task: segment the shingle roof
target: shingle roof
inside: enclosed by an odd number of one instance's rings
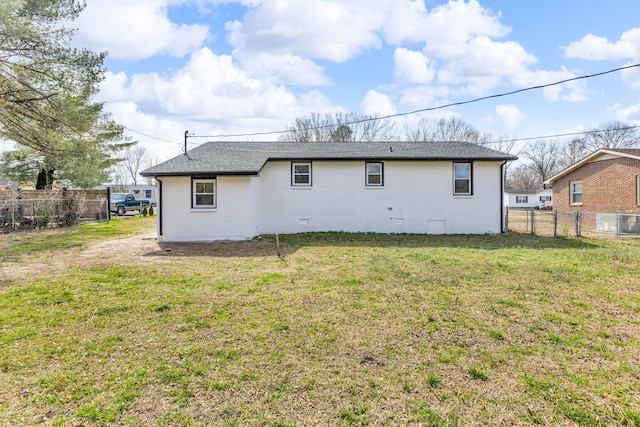
[[[549,190],[547,189],[505,189],[504,192],[508,194],[525,194],[523,195],[535,194],[543,192]]]
[[[299,143],[288,142],[209,142],[188,151],[187,155],[181,155],[143,171],[142,176],[168,176],[210,174],[257,174],[268,160],[422,160],[516,160],[518,157],[481,146],[465,142],[306,142]]]

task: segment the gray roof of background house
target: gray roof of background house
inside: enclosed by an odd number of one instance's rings
[[[516,156],[466,142],[293,142],[208,142],[191,150],[185,155],[178,156],[143,171],[142,176],[171,176],[209,174],[257,174],[268,160],[405,160],[483,160],[487,161],[516,160]]]
[[[517,189],[509,188],[504,190],[505,193],[512,194],[524,194],[522,195],[536,194],[545,191],[549,191],[552,189],[543,189],[545,188],[539,189]]]

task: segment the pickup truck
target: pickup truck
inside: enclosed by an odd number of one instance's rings
[[[111,193],[110,200],[110,211],[118,214],[116,215],[124,215],[128,211],[141,211],[144,206],[149,206],[150,204],[149,200],[145,200],[141,199],[136,200],[133,194],[119,193]]]

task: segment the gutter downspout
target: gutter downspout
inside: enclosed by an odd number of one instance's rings
[[[505,233],[509,230],[505,230],[504,206],[504,193],[505,171],[505,166],[507,162],[505,159],[500,166],[500,223],[501,233]]]
[[[163,235],[163,201],[162,180],[160,179],[156,176],[153,177],[155,178],[158,183],[158,195],[159,199],[158,206],[158,235],[159,237]]]

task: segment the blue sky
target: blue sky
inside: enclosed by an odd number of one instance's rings
[[[127,133],[162,160],[180,153],[184,130],[203,135],[261,132],[285,129],[297,116],[348,111],[386,115],[447,104],[590,74],[640,62],[640,2],[633,0],[598,1],[594,0],[542,0],[537,2],[485,0],[453,1],[419,0],[88,0],[88,6],[74,25],[79,28],[75,43],[95,50],[108,51],[107,74],[99,96],[115,119],[127,127]],[[483,132],[521,138],[587,130],[612,119],[640,125],[640,71],[612,74],[554,87],[404,118],[409,121],[425,117],[459,116]],[[237,137],[244,139],[262,140],[266,137]]]

